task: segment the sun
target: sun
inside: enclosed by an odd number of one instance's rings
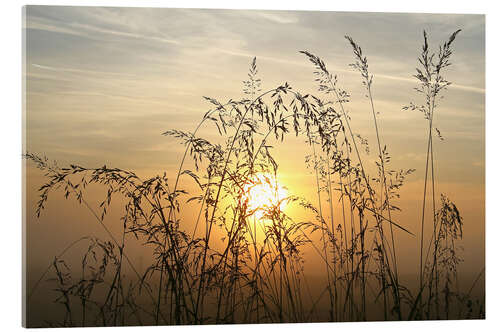
[[[247,211],[254,211],[254,215],[257,219],[262,220],[266,210],[279,205],[280,210],[283,210],[286,206],[286,200],[282,200],[287,197],[287,190],[279,183],[274,175],[265,173],[261,173],[254,176],[251,181],[248,182],[243,186],[244,194],[243,200],[247,201]]]

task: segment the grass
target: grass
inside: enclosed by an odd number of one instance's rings
[[[366,153],[370,147],[369,142],[356,133],[347,110],[351,95],[342,88],[338,77],[329,71],[323,60],[309,51],[301,51],[313,65],[319,95],[299,93],[286,83],[263,92],[255,57],[251,63],[242,100],[231,99],[224,103],[205,96],[212,108],[204,114],[194,131],[168,130],[163,135],[181,142],[185,149],[176,174],[171,179],[165,174],[143,179],[130,171],[107,167],[91,168],[75,165],[62,168],[37,154],[25,153],[25,157],[46,173],[47,181],[41,188],[36,213],[41,214],[49,197],[59,191],[67,199],[74,199],[91,211],[94,219],[110,238],[105,240],[82,236],[57,256],[29,293],[27,303],[48,273],[59,297],[55,301],[61,304],[60,320],[47,322],[46,326],[98,326],[300,322],[325,321],[406,320],[484,318],[484,301],[472,300],[471,293],[482,272],[467,293],[459,292],[457,267],[461,262],[456,246],[462,237],[463,220],[456,205],[443,194],[437,206],[433,138],[441,136],[433,121],[438,99],[450,83],[443,78],[445,68],[451,65],[452,46],[459,29],[435,53],[431,52],[425,31],[416,77],[421,85],[415,90],[425,98],[422,106],[412,103],[402,109],[422,111],[429,124],[420,232],[409,230],[407,221],[394,221],[392,212],[400,209],[392,204],[405,180],[415,169],[392,171],[390,152],[382,137],[372,89],[374,82],[361,47],[350,37],[345,36],[354,53],[352,68],[360,73],[366,92],[376,138],[376,176],[368,174]],[[284,196],[278,183],[279,163],[274,159],[272,143],[282,142],[288,134],[304,138],[312,152],[305,160],[314,175],[317,197],[310,201],[288,192]],[[419,242],[418,290],[401,284],[398,268],[399,253],[395,239],[395,233],[409,234]],[[140,272],[127,254],[126,246],[133,235],[152,255],[148,268]],[[308,252],[313,252],[322,263],[325,285],[312,287],[305,270]],[[125,203],[122,213],[120,237],[114,236],[104,222],[113,199]],[[74,244],[88,242],[88,249],[82,256],[80,270],[71,269],[62,257]],[[432,188],[433,234],[424,235],[427,187]],[[98,207],[92,207],[86,199],[87,187],[95,183],[103,189],[105,197]],[[269,191],[273,200],[254,206],[248,193],[257,186]],[[199,136],[199,129],[213,125],[221,139],[216,143]],[[199,205],[195,220],[186,220],[184,213],[191,201]],[[283,209],[284,203],[301,210],[306,218],[299,220]],[[188,177],[196,185],[197,193],[183,189]],[[317,313],[326,308],[326,317]]]

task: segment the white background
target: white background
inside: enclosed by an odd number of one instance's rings
[[[486,321],[467,321],[364,323],[254,325],[239,325],[188,327],[108,328],[84,329],[93,332],[115,332],[119,331],[134,332],[159,332],[165,330],[184,333],[188,332],[223,333],[235,330],[242,332],[285,330],[289,332],[300,332],[313,330],[323,332],[338,330],[342,331],[399,332],[432,332],[437,331],[468,332],[487,332],[500,330],[499,284],[499,264],[500,248],[497,205],[500,185],[500,174],[497,169],[500,122],[498,95],[500,73],[499,34],[500,14],[494,1],[422,0],[412,2],[381,0],[354,1],[310,0],[301,2],[295,0],[281,1],[259,0],[235,2],[218,0],[202,1],[189,0],[179,1],[136,1],[109,0],[99,1],[10,1],[4,0],[1,6],[0,72],[1,82],[0,97],[2,101],[0,105],[0,147],[1,151],[0,210],[1,277],[0,290],[0,331],[11,332],[23,330],[21,326],[22,287],[21,270],[21,193],[21,155],[22,151],[21,122],[21,60],[21,9],[23,5],[72,5],[205,8],[311,10],[397,12],[460,13],[486,14],[486,169],[486,246],[487,250],[486,257]],[[73,328],[71,332],[78,332],[82,330]]]

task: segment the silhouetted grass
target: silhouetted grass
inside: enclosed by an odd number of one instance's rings
[[[62,257],[67,249],[57,256],[42,277],[51,271],[64,313],[59,321],[46,324],[52,326],[94,326],[285,322],[436,319],[461,318],[484,318],[484,305],[458,290],[457,267],[460,261],[455,244],[462,236],[462,218],[456,205],[443,195],[440,209],[435,204],[435,183],[432,142],[436,99],[450,83],[443,78],[443,69],[450,65],[451,47],[458,30],[440,48],[436,55],[430,53],[426,32],[416,77],[425,100],[423,107],[412,103],[406,109],[422,111],[429,122],[428,144],[420,234],[408,228],[408,221],[394,221],[392,212],[400,209],[392,204],[405,180],[415,169],[392,171],[389,150],[380,133],[372,88],[374,82],[361,47],[350,37],[346,37],[354,52],[354,69],[360,72],[367,94],[377,141],[376,177],[369,175],[365,155],[370,150],[368,141],[355,132],[346,109],[351,97],[342,87],[337,76],[329,71],[324,61],[309,51],[301,51],[314,66],[319,95],[301,94],[286,83],[275,88],[262,91],[255,57],[251,63],[248,78],[244,83],[244,99],[231,99],[224,103],[205,96],[212,108],[206,112],[192,133],[172,128],[162,134],[181,142],[185,149],[176,174],[169,178],[165,174],[142,180],[133,172],[109,167],[91,168],[75,165],[62,168],[35,154],[28,153],[24,156],[45,172],[48,181],[41,188],[36,213],[41,214],[49,197],[57,190],[87,207],[110,240],[83,237],[76,242],[89,241],[88,251],[82,255],[80,276],[75,276]],[[313,168],[317,197],[310,201],[290,193],[285,197],[279,197],[279,162],[274,160],[272,142],[281,142],[289,134],[305,138],[312,154],[306,157],[306,165]],[[419,287],[416,291],[400,283],[398,268],[398,253],[394,236],[398,232],[415,236],[420,245],[420,268],[416,275]],[[321,287],[319,295],[313,295],[304,268],[307,248],[317,254],[324,266],[326,285]],[[126,244],[131,234],[153,253],[147,270],[139,272],[127,255]],[[112,235],[103,221],[115,196],[125,202],[120,239]],[[428,248],[424,254],[424,219],[429,168],[431,173],[434,225]],[[265,186],[275,193],[277,201],[255,208],[250,205],[248,193],[252,186]],[[100,184],[107,195],[97,208],[86,202],[86,187],[91,184]],[[199,136],[199,128],[214,125],[221,139],[216,143]],[[306,217],[298,220],[281,209],[283,202],[300,208]],[[195,220],[189,220],[183,214],[191,201],[200,204]],[[316,311],[325,296],[328,301],[328,318],[317,316]],[[191,178],[198,192],[189,194],[182,181]],[[123,276],[124,264],[135,274],[134,278]],[[382,309],[382,316],[372,312],[374,303]],[[335,213],[335,201],[339,202],[342,212]],[[188,161],[195,166],[193,170],[185,168]]]

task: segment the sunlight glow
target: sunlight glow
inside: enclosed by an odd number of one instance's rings
[[[273,174],[259,174],[254,176],[253,180],[244,185],[244,200],[247,201],[247,208],[249,212],[255,211],[253,215],[259,220],[263,220],[266,209],[267,210],[278,205],[281,211],[287,206],[287,200],[283,200],[287,197],[287,190],[277,180]]]

